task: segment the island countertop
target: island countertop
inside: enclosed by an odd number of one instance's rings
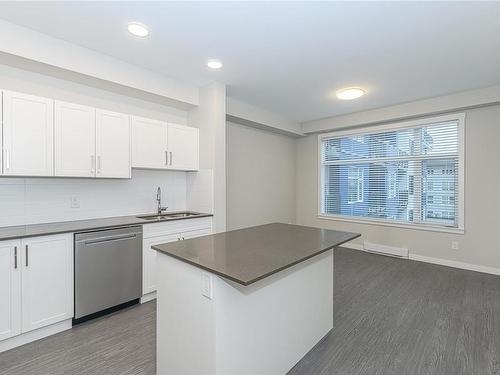
[[[153,249],[195,266],[245,286],[249,285],[269,276],[306,260],[360,236],[361,234],[288,224],[273,223],[264,225],[235,230],[191,239],[152,246]]]

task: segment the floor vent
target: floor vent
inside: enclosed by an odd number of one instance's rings
[[[388,246],[384,245],[377,244],[365,241],[364,242],[363,249],[368,252],[377,253],[377,254],[386,255],[402,258],[408,258],[409,254],[408,248]]]

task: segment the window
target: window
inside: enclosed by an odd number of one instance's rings
[[[318,136],[321,154],[320,169],[321,196],[320,215],[344,220],[385,222],[396,225],[456,228],[463,229],[463,127],[464,115],[456,115],[370,128],[364,131],[358,129],[354,134],[346,131]]]
[[[362,168],[358,167],[349,167],[348,174],[348,203],[351,204],[356,203],[363,202],[363,185],[364,179],[363,175],[364,173]]]
[[[391,199],[396,198],[396,189],[397,185],[396,178],[396,172],[394,171],[389,173],[388,174],[388,198]]]

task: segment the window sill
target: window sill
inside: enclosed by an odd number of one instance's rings
[[[438,226],[426,225],[411,224],[395,223],[379,220],[373,219],[359,219],[351,217],[343,217],[339,216],[322,214],[318,214],[316,218],[323,220],[327,220],[347,222],[362,224],[383,226],[394,227],[413,230],[426,231],[438,232],[456,234],[465,234],[464,228],[450,228]]]

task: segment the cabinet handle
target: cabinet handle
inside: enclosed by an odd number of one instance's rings
[[[17,246],[15,246],[14,249],[14,267],[16,270],[18,266],[17,257]]]
[[[95,156],[93,155],[91,155],[91,173],[94,173],[95,169]]]
[[[4,158],[5,156],[6,169],[9,170],[10,168],[10,159],[9,150],[7,149],[5,149]]]
[[[101,155],[97,156],[97,172],[100,173],[101,171],[101,156],[99,156]]]
[[[167,165],[169,165],[168,160],[168,151],[165,151],[165,165],[169,166]]]
[[[170,152],[170,167],[172,165],[173,155],[171,151]]]
[[[25,265],[27,268],[29,263],[28,262],[29,253],[28,250],[28,245],[25,245]]]

